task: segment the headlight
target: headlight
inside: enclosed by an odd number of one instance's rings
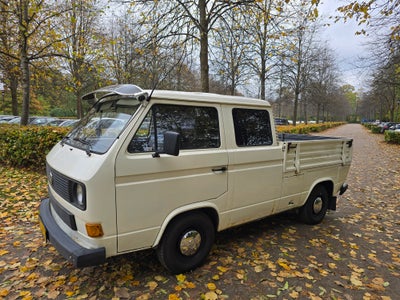
[[[83,210],[87,209],[86,208],[86,194],[84,185],[80,183],[74,182],[73,185],[73,191],[72,204]]]
[[[84,198],[83,189],[81,185],[79,184],[77,184],[76,187],[76,198],[78,205],[82,206],[84,203]]]

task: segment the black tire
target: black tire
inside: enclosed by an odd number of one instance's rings
[[[327,211],[329,198],[326,188],[322,185],[318,185],[314,187],[305,204],[300,208],[299,213],[300,220],[305,223],[310,225],[319,224],[323,220],[325,216]]]
[[[213,223],[209,217],[203,212],[193,212],[179,216],[169,224],[156,250],[157,255],[160,262],[167,270],[173,274],[183,273],[194,269],[202,264],[207,257],[211,249],[215,239],[215,228]]]

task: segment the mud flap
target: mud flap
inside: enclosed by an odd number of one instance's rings
[[[328,205],[328,209],[331,210],[336,211],[337,197],[335,196],[331,196],[329,199]]]

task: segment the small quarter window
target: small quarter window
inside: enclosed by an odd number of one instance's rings
[[[247,109],[242,109],[236,108],[232,110],[233,117],[235,133],[235,137],[237,146],[258,146],[271,145],[273,141],[270,123],[270,118],[269,114],[267,110]]]

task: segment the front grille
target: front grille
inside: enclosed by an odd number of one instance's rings
[[[70,202],[72,202],[72,182],[70,179],[49,167],[48,165],[46,169],[49,182],[49,183],[56,193],[62,197],[64,199]]]

